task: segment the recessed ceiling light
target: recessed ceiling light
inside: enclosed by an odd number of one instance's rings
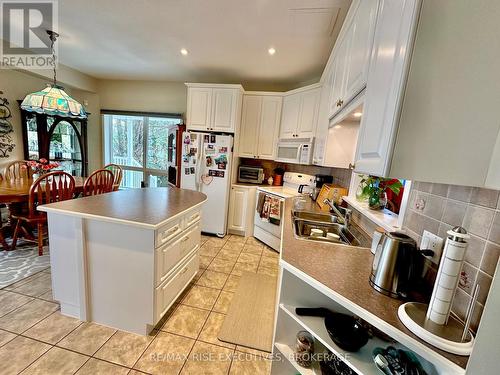
[[[354,112],[353,115],[355,117],[360,117],[364,114],[361,112]]]
[[[270,55],[274,55],[276,52],[275,48],[272,47],[268,49],[268,52]]]
[[[188,55],[188,50],[184,48],[183,48],[180,50],[181,54],[185,56],[186,55]]]

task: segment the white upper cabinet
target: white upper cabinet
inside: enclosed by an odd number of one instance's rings
[[[282,97],[270,96],[264,96],[262,99],[262,111],[258,138],[257,143],[257,154],[260,159],[265,159],[274,160],[276,155],[276,149],[278,137],[281,116],[282,102]]]
[[[394,142],[398,126],[398,111],[403,93],[406,73],[409,65],[416,20],[418,16],[418,0],[382,0],[375,30],[372,58],[369,68],[364,109],[358,139],[355,167],[356,172],[381,176],[388,175]]]
[[[243,98],[242,120],[239,141],[239,148],[238,155],[241,157],[267,159],[273,160],[275,157],[276,147],[281,116],[282,100],[281,96],[262,94],[262,95],[247,93]]]
[[[301,98],[299,94],[293,95],[285,96],[283,100],[283,109],[281,125],[280,132],[280,138],[291,138],[295,137],[298,125],[300,110],[300,102]]]
[[[234,133],[238,127],[240,116],[242,92],[242,87],[239,85],[224,85],[194,84],[188,83],[188,96],[186,120],[187,130],[198,131],[210,131]]]
[[[366,87],[368,70],[373,42],[375,26],[377,18],[377,13],[379,4],[379,0],[354,0],[350,8],[348,15],[340,33],[339,40],[333,51],[334,59],[332,66],[332,89],[329,118],[332,118],[346,106],[357,95]]]
[[[319,84],[316,84],[285,93],[283,101],[282,119],[280,129],[279,138],[285,139],[298,138],[309,138],[315,136],[320,100],[321,88]]]

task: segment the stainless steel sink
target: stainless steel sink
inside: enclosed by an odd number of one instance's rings
[[[293,224],[295,237],[300,239],[332,243],[340,243],[355,246],[360,246],[360,241],[343,225],[337,223],[337,217],[334,215],[302,211],[294,211],[292,215]],[[312,229],[318,229],[323,231],[324,236],[311,236]],[[333,233],[339,236],[339,239],[331,239],[326,237],[327,233]]]

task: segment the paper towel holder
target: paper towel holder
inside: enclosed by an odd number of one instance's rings
[[[429,318],[430,309],[428,304],[412,302],[405,303],[398,308],[398,316],[402,323],[413,333],[423,340],[440,349],[454,354],[466,356],[471,354],[474,342],[474,337],[469,328],[478,294],[480,285],[476,285],[474,292],[467,310],[466,319],[465,324],[452,315],[450,315],[448,310],[444,324],[438,324]],[[445,258],[448,249],[451,254],[456,255],[457,250],[456,246],[461,247],[466,246],[464,239],[469,237],[466,231],[459,226],[448,231],[449,236],[444,249],[431,301],[431,304],[439,288],[439,283],[440,271],[445,268],[444,261],[458,261],[458,258]],[[464,248],[460,262],[462,262],[465,251]],[[452,290],[454,295],[456,287]]]

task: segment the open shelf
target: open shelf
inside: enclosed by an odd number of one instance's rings
[[[318,362],[313,362],[312,368],[306,368],[299,365],[294,359],[294,350],[285,344],[279,343],[275,343],[275,346],[277,349],[283,356],[300,374],[305,375],[321,375],[321,371]]]
[[[324,324],[324,318],[320,317],[304,316],[298,316],[295,312],[295,307],[280,304],[280,309],[287,314],[306,330],[309,332],[330,351],[337,356],[352,369],[361,375],[380,375],[379,371],[373,362],[372,357],[373,350],[377,347],[386,347],[390,345],[401,349],[405,349],[402,345],[385,342],[380,339],[375,337],[369,340],[368,343],[357,352],[346,352],[334,343],[329,336]]]

